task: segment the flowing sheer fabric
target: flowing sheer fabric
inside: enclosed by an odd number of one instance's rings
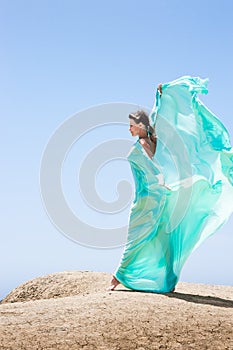
[[[186,76],[169,83],[163,84],[163,91],[162,96],[157,92],[154,106],[150,115],[150,123],[156,127],[157,141],[156,152],[152,159],[148,156],[138,139],[133,145],[127,157],[130,164],[135,183],[135,197],[131,207],[129,222],[127,242],[120,262],[114,274],[121,283],[130,289],[157,292],[169,292],[174,288],[179,279],[181,270],[188,256],[208,237],[218,230],[229,218],[233,211],[233,151],[231,147],[228,132],[220,121],[197,97],[197,93],[207,93],[207,79]]]

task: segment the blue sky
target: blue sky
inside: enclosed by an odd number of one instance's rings
[[[232,141],[233,132],[232,113],[233,49],[232,45],[233,25],[232,19],[233,3],[229,1],[202,1],[188,2],[183,0],[153,1],[88,1],[0,0],[1,75],[0,92],[2,156],[1,187],[1,249],[0,260],[1,298],[20,283],[32,278],[57,271],[71,270],[114,271],[122,254],[122,248],[105,250],[88,248],[73,242],[62,235],[50,221],[45,211],[41,200],[39,182],[40,162],[47,143],[54,131],[68,118],[81,110],[100,104],[112,102],[124,102],[153,107],[155,88],[159,82],[167,82],[184,75],[209,77],[209,94],[200,98],[221,120],[228,130]],[[227,224],[192,254],[184,267],[181,278],[184,281],[233,285],[232,266],[233,220],[232,216]],[[135,141],[126,128],[118,131],[131,141]],[[133,182],[128,166],[124,165],[129,181]],[[106,134],[111,137],[113,130],[101,133],[103,140]],[[108,187],[107,192],[113,197],[112,189]],[[68,168],[73,166],[71,161]]]

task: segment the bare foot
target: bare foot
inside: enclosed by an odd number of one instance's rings
[[[113,290],[115,289],[118,284],[120,284],[120,283],[116,278],[114,275],[112,278],[110,287],[107,288],[108,291]]]

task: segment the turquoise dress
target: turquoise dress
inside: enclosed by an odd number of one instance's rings
[[[154,106],[150,115],[150,122],[156,128],[157,142],[156,154],[151,159],[137,139],[127,156],[132,172],[135,183],[135,195],[130,212],[127,241],[119,265],[114,273],[115,277],[125,286],[130,289],[162,293],[171,291],[178,282],[182,267],[189,256],[205,239],[217,231],[229,218],[233,211],[233,150],[230,144],[229,135],[226,129],[220,121],[198,98],[197,93],[207,93],[207,79],[186,76],[169,83],[163,84],[163,91],[162,96],[157,92]]]

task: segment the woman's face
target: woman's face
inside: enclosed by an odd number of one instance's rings
[[[130,131],[132,136],[140,136],[145,137],[146,135],[145,127],[141,122],[138,124],[132,119],[130,119],[129,124],[129,131]]]
[[[129,122],[129,131],[130,131],[132,136],[137,136],[139,133],[139,125],[132,119],[130,119]]]

